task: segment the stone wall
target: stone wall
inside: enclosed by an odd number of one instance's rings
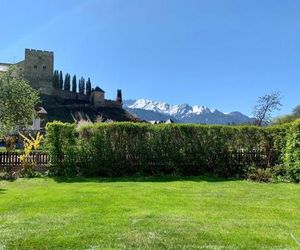
[[[52,88],[50,92],[48,94],[50,95],[59,97],[63,99],[70,100],[77,100],[89,102],[89,96],[76,93],[68,91],[60,90]],[[46,92],[45,94],[47,94]]]
[[[53,52],[37,50],[29,49],[25,49],[24,73],[25,79],[29,80],[33,88],[40,89],[42,93],[48,94],[46,93],[52,90],[52,82],[54,66],[54,54]]]

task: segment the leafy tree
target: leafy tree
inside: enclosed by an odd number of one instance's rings
[[[255,123],[256,125],[261,126],[264,124],[268,124],[271,120],[271,114],[275,111],[280,109],[282,105],[281,103],[281,99],[280,92],[271,92],[270,94],[266,94],[263,96],[259,97],[257,104],[254,108],[253,114],[256,120]]]
[[[289,114],[281,116],[275,118],[272,123],[275,124],[280,124],[289,123],[295,121],[295,120],[300,118],[300,105],[297,105],[293,110],[292,114]]]
[[[18,73],[18,68],[14,66],[9,68],[9,70],[0,76],[0,130],[2,134],[7,134],[11,132],[19,126],[25,126],[32,122],[32,117],[35,112],[35,107],[40,101],[38,92],[30,86],[28,81],[23,78],[23,75]]]
[[[86,95],[90,96],[91,92],[91,82],[89,77],[86,83]]]
[[[77,91],[77,82],[76,75],[74,75],[72,81],[72,92],[76,93]]]
[[[61,89],[62,91],[64,83],[63,80],[63,75],[62,71],[60,71],[59,76],[59,89]]]
[[[294,116],[296,115],[291,114],[287,114],[287,115],[280,116],[275,118],[274,119],[272,122],[272,124],[276,125],[288,123],[292,122],[296,119],[298,118]]]

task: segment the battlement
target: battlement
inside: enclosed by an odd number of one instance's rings
[[[46,51],[42,50],[30,49],[26,48],[25,50],[25,54],[28,53],[35,53],[39,54],[48,55],[46,54],[53,56],[54,54],[54,52],[52,51]]]

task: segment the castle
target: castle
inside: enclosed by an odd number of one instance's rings
[[[64,100],[64,106],[66,101],[71,105],[78,107],[85,107],[89,106],[93,108],[122,108],[122,95],[121,90],[118,90],[116,100],[105,100],[105,92],[99,87],[92,89],[91,93],[86,94],[58,89],[53,87],[54,63],[54,53],[49,51],[36,50],[32,49],[25,49],[25,59],[22,61],[14,64],[4,63],[0,63],[0,73],[7,70],[9,66],[14,65],[22,68],[24,73],[24,78],[28,80],[30,84],[34,89],[38,90],[42,96],[48,96]]]

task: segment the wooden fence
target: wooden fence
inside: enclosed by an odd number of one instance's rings
[[[0,171],[3,170],[7,171],[8,169],[12,170],[16,170],[22,167],[22,165],[19,157],[21,153],[15,152],[0,152]],[[32,152],[29,158],[29,163],[35,163],[37,168],[39,169],[43,169],[48,166],[50,161],[50,157],[48,153],[42,152]]]
[[[235,165],[242,166],[246,166],[255,165],[261,167],[265,166],[272,165],[272,159],[265,153],[261,151],[253,150],[248,151],[242,150],[231,152],[228,156],[227,162]],[[19,157],[21,153],[15,152],[0,152],[0,170],[3,170],[5,168],[18,168],[22,167],[22,165]],[[29,162],[34,162],[37,167],[45,167],[50,165],[50,155],[45,152],[33,152],[30,157]],[[86,159],[80,158],[82,159],[73,159],[73,162],[88,162],[88,155]],[[128,162],[126,163],[132,162],[134,157],[129,154],[126,158]],[[160,165],[160,162],[153,162],[153,165]],[[67,159],[66,157],[65,159],[60,159],[65,162]],[[184,165],[184,161],[180,164]],[[149,163],[153,161],[151,161],[151,159]]]

